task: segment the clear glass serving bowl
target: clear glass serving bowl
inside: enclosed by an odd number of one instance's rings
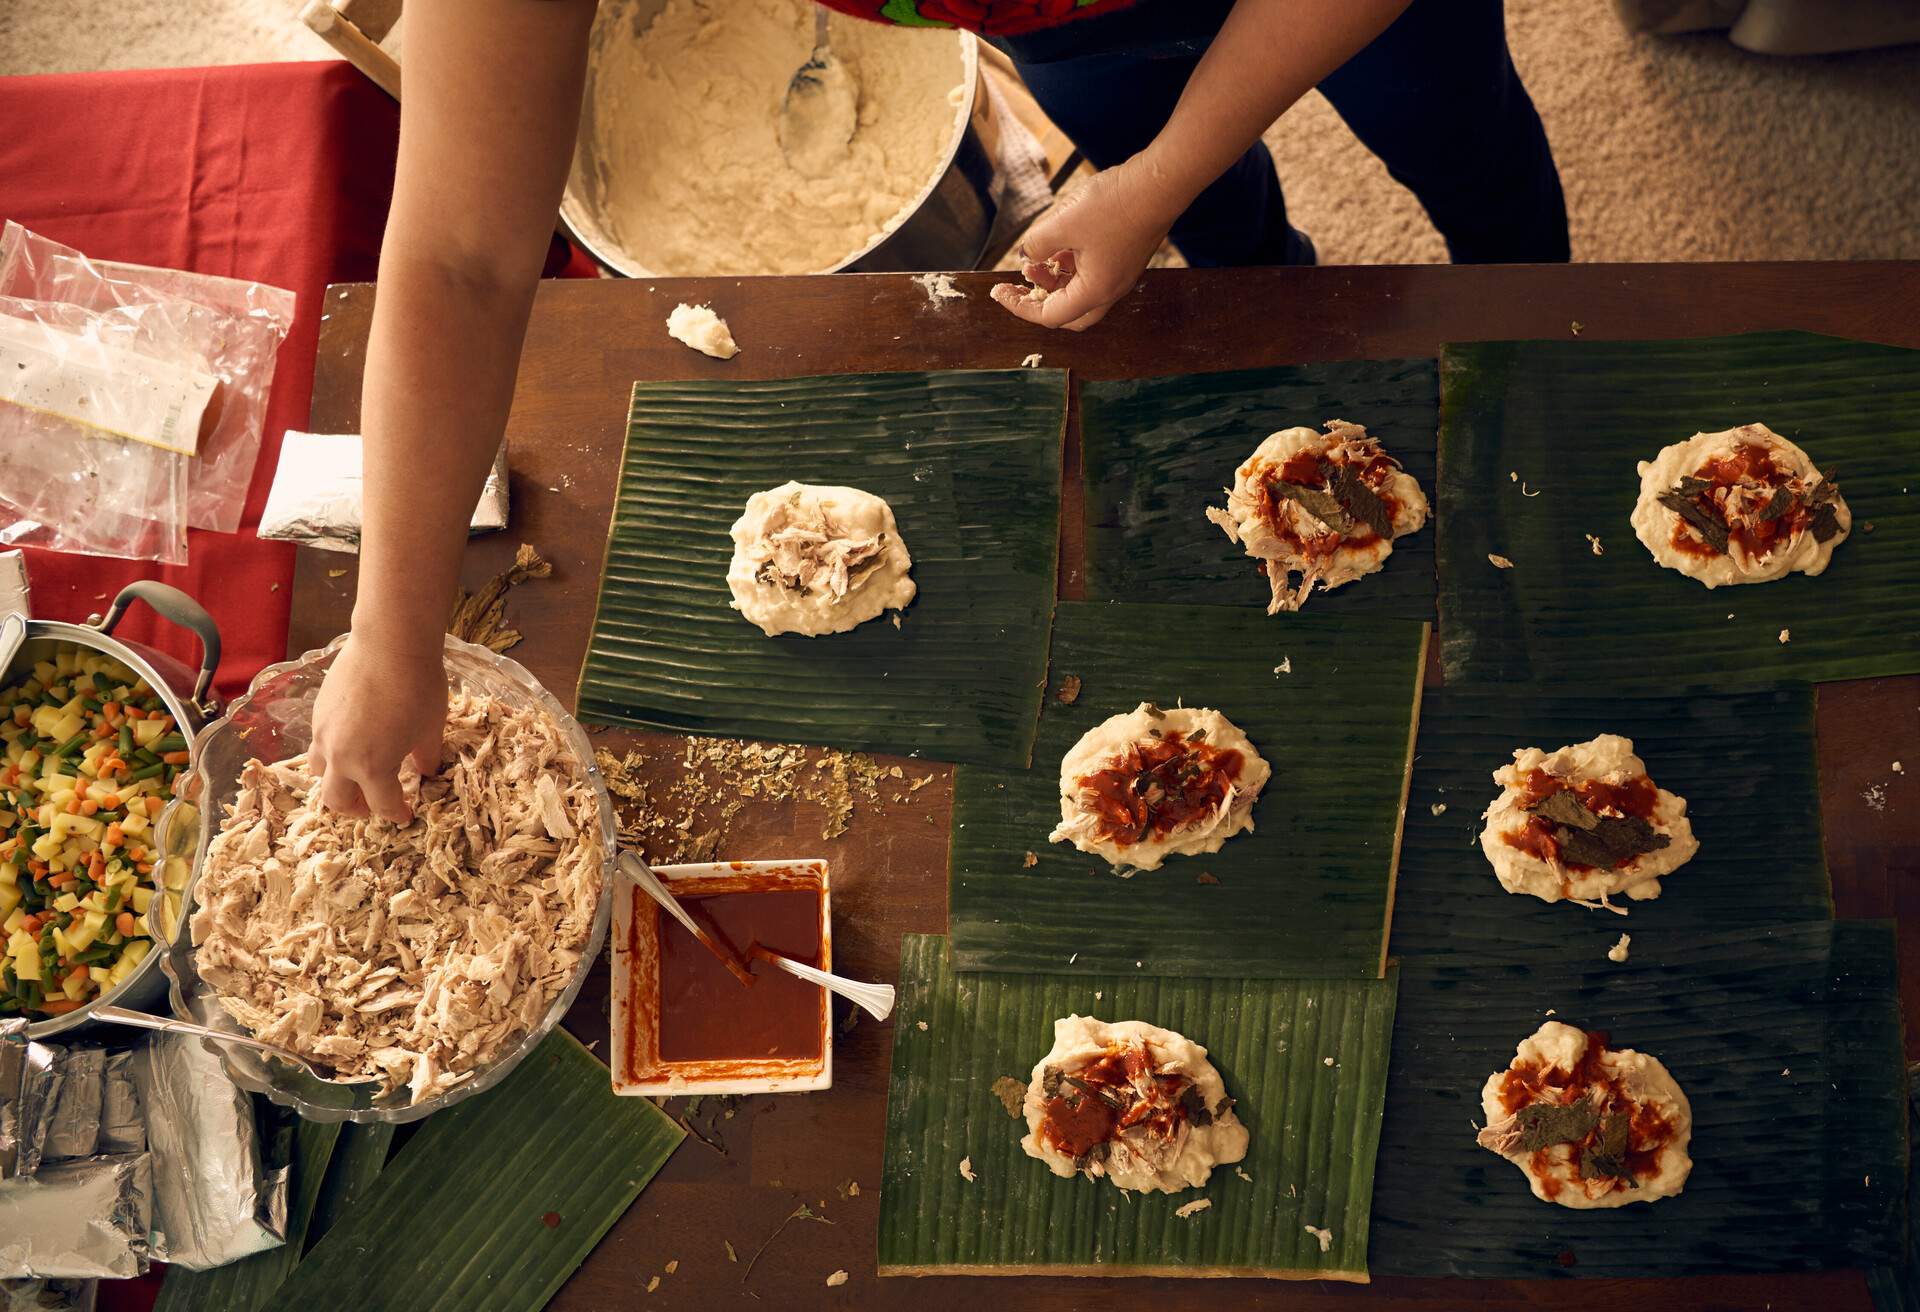
[[[236,1083],[317,1122],[407,1122],[417,1120],[496,1085],[541,1042],[568,1010],[597,960],[609,926],[617,839],[614,809],[587,735],[563,707],[516,662],[487,649],[448,636],[445,659],[450,682],[469,691],[491,695],[518,706],[538,708],[558,723],[596,791],[600,807],[601,889],[590,936],[576,974],[535,1027],[460,1084],[430,1099],[410,1104],[406,1087],[375,1097],[369,1088],[324,1082],[295,1066],[237,1046],[204,1041]],[[310,743],[312,709],[325,674],[344,638],[323,649],[265,668],[222,717],[203,728],[196,741],[192,773],[183,798],[164,811],[158,838],[163,852],[192,854],[192,869],[184,889],[170,891],[156,879],[156,898],[169,928],[192,917],[196,882],[219,821],[236,797],[240,772],[247,760],[279,761],[306,751]],[[175,1016],[240,1035],[248,1032],[228,1014],[197,971],[190,932],[174,933],[162,960]]]

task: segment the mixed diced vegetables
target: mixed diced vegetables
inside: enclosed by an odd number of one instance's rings
[[[32,666],[31,677],[0,690],[0,955],[0,1014],[55,1015],[79,1008],[124,982],[153,948],[147,917],[153,895],[154,825],[189,761],[187,740],[156,692],[118,660],[76,644],[63,644]]]

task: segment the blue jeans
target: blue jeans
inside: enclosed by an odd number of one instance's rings
[[[1456,262],[1565,262],[1570,256],[1567,216],[1560,181],[1541,122],[1509,56],[1501,0],[1415,0],[1392,25],[1318,86],[1351,130],[1421,202]],[[998,39],[1042,108],[1096,167],[1111,168],[1144,148],[1167,122],[1189,78],[1231,6],[1230,0],[1146,0],[1107,23],[1098,17],[1025,37]],[[1187,261],[1196,267],[1310,263],[1312,249],[1287,221],[1282,189],[1267,147],[1257,142],[1194,201],[1168,234]]]

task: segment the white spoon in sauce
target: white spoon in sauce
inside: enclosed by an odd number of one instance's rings
[[[887,1019],[895,1003],[896,990],[892,985],[870,983],[852,980],[806,965],[753,943],[748,950],[749,957],[760,960],[797,977],[817,984],[852,1001],[880,1020]]]

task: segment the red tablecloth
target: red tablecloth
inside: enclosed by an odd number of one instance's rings
[[[0,79],[0,215],[99,258],[175,267],[285,286],[298,294],[295,322],[279,354],[263,440],[240,535],[191,532],[188,564],[181,567],[33,552],[29,562],[36,615],[82,620],[133,578],[159,577],[200,598],[221,625],[225,650],[221,687],[236,692],[260,666],[284,655],[294,549],[253,538],[285,428],[306,425],[323,288],[329,282],[373,277],[391,185],[398,121],[396,104],[347,64],[326,62]],[[120,632],[191,660],[195,642],[138,606]]]
[[[395,103],[348,64],[325,62],[0,79],[0,216],[102,259],[161,265],[269,283],[297,292],[296,319],[278,357],[264,438],[239,535],[190,532],[188,565],[179,567],[41,552],[29,553],[36,615],[78,621],[97,611],[129,580],[156,576],[199,597],[219,622],[226,650],[219,687],[230,696],[263,665],[284,656],[294,549],[253,537],[285,429],[306,427],[324,286],[331,282],[373,279],[391,188],[399,120]],[[119,632],[192,661],[195,641],[137,606]],[[549,273],[592,274],[592,266],[558,243]]]

